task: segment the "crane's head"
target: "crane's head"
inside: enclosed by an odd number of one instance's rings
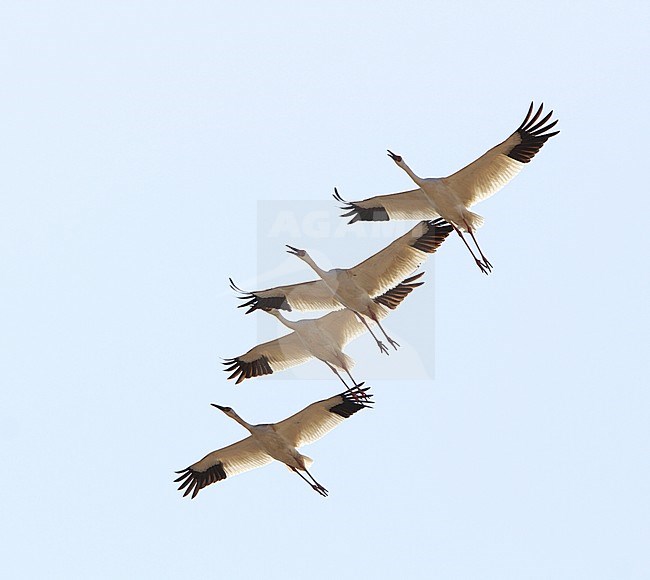
[[[307,256],[307,252],[304,250],[293,247],[289,245],[285,245],[290,249],[287,252],[296,256],[302,259],[306,256]]]
[[[234,410],[230,407],[225,406],[221,406],[213,403],[212,406],[219,409],[220,410],[225,414],[230,417],[233,417],[235,414]]]
[[[396,154],[389,150],[388,151],[387,149],[388,155],[397,165],[401,167],[402,165],[403,161],[402,157]]]

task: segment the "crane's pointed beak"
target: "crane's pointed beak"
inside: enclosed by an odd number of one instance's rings
[[[392,159],[397,163],[401,162],[402,161],[402,157],[393,153],[392,151],[388,150],[387,149],[388,156]]]
[[[292,254],[299,257],[303,255],[304,251],[289,245],[285,245],[290,249],[286,252]]]
[[[224,412],[226,411],[226,407],[225,407],[212,403],[211,405],[216,408]]]

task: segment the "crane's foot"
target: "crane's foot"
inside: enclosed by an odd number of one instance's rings
[[[390,338],[388,338],[390,345],[396,350],[397,350],[399,346],[400,348],[400,344],[398,343],[394,340]]]
[[[324,497],[327,497],[329,492],[322,486],[314,484],[312,484],[312,488],[317,492]]]
[[[360,389],[360,385],[355,384],[354,388],[348,388],[348,390],[351,395],[358,403],[362,404],[368,400],[368,396]]]
[[[493,267],[492,268],[492,264],[488,261],[486,257],[482,255],[482,258],[484,266],[491,272]]]
[[[360,404],[371,402],[372,394],[368,393],[368,389],[362,389],[362,387],[365,383],[363,382],[359,384],[355,384],[354,389],[352,389],[352,394],[355,398]]]
[[[488,275],[491,271],[491,265],[489,269],[480,259],[475,258],[476,263],[479,268],[484,274]]]
[[[382,341],[377,340],[377,344],[379,348],[381,353],[383,353],[387,355],[389,355],[389,353],[388,349]]]

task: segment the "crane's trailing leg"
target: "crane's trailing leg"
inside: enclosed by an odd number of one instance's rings
[[[468,231],[472,238],[479,252],[484,265],[491,273],[492,268],[491,264],[484,255],[476,239],[472,228],[468,226]]]
[[[452,224],[455,230],[460,237],[467,248],[470,252],[476,263],[482,272],[487,275],[491,272],[482,261],[477,258],[470,246],[464,237],[462,233],[459,228]],[[490,267],[491,269],[491,264]]]
[[[367,399],[367,397],[363,391],[359,387],[364,383],[357,384],[347,369],[346,372],[352,381],[353,388],[349,387],[338,371],[335,366],[330,363],[326,361],[323,361],[337,376],[341,381],[354,398],[360,403],[364,402],[363,401],[360,395],[363,395],[363,398]]]
[[[305,468],[305,472],[307,472],[310,477],[314,482],[313,484],[306,478],[305,478],[299,470],[294,467],[290,468],[296,473],[317,492],[324,497],[327,497],[328,491],[322,486],[316,482],[309,472]]]
[[[356,382],[351,375],[352,374],[348,371],[350,370],[345,369],[346,374],[348,375],[352,382],[354,387],[355,388],[350,390],[358,389],[357,388],[361,385],[357,383]]]
[[[349,370],[345,368],[345,371],[350,378],[354,387],[347,390],[351,392],[355,399],[359,400],[357,395],[363,395],[364,398],[369,398],[360,386],[364,383],[357,383],[352,377]]]
[[[379,346],[380,352],[384,353],[388,355],[390,353],[384,343],[379,340],[376,336],[363,316],[357,312],[353,312],[366,327],[370,333],[376,341],[378,346]]]
[[[386,332],[381,325],[378,318],[375,316],[373,316],[373,319],[376,323],[384,335],[391,345],[396,351],[399,346],[400,346],[399,343],[398,343],[388,336]]]
[[[314,483],[316,487],[313,488],[326,497],[329,493],[327,489],[324,488],[321,484],[316,481],[309,471],[305,468],[305,471],[309,477]]]
[[[369,389],[364,389],[360,388],[364,385],[364,382],[360,383],[356,383],[348,370],[346,368],[346,372],[352,381],[354,386],[352,389],[348,389],[351,394],[355,399],[358,403],[362,404],[369,402],[371,395],[366,392]]]
[[[333,365],[326,361],[323,361],[337,376],[341,381],[344,385],[348,391],[353,391],[353,389],[349,387],[338,371]],[[353,384],[355,387],[357,386],[353,379]],[[349,371],[348,374],[349,376]]]

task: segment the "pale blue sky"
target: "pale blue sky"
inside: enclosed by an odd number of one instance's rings
[[[11,578],[247,577],[504,579],[647,578],[650,561],[648,330],[647,138],[648,132],[648,5],[641,2],[450,3],[434,2],[4,2],[0,7],[1,70],[0,283],[0,447],[2,471],[0,562]],[[227,286],[228,275],[248,288],[281,271],[290,282],[312,277],[306,266],[284,252],[284,243],[302,246],[338,266],[352,266],[413,224],[388,224],[379,233],[310,235],[303,221],[311,212],[332,211],[332,227],[342,226],[330,195],[335,184],[348,200],[411,188],[410,180],[385,155],[386,147],[402,155],[420,175],[446,175],[472,160],[516,129],[532,99],[555,109],[561,131],[508,187],[475,208],[487,221],[478,236],[495,272],[481,276],[458,239],[451,238],[425,266],[426,282],[385,323],[404,348],[383,360],[367,335],[349,345],[357,376],[373,385],[377,403],[304,451],[315,460],[312,472],[332,493],[324,500],[278,463],[204,489],[194,501],[183,499],[172,482],[173,472],[246,434],[208,403],[230,404],[249,422],[275,421],[341,389],[325,367],[314,362],[295,373],[233,385],[222,371],[219,359],[244,353],[260,338],[276,336],[285,330],[261,315],[244,317]],[[290,236],[261,236],[261,199],[294,209],[300,228]],[[435,371],[419,375],[418,364]]]

